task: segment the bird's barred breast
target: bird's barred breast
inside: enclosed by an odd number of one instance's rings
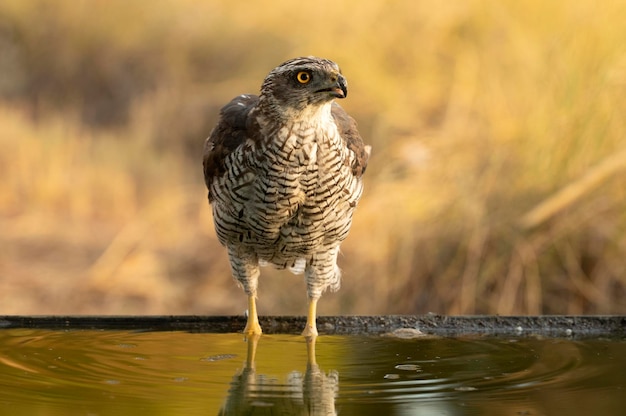
[[[215,181],[213,189],[215,196],[213,211],[217,234],[222,243],[228,245],[239,245],[256,252],[259,258],[283,267],[292,264],[294,260],[337,245],[346,238],[351,224],[352,214],[362,191],[361,180],[354,177],[349,167],[350,152],[344,145],[336,129],[295,128],[284,128],[276,132],[275,140],[253,148],[242,147],[229,156],[226,173]]]

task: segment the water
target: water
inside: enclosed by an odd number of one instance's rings
[[[180,332],[155,332],[6,329],[0,331],[0,415],[86,415],[284,415],[311,414],[372,415],[508,415],[521,416],[552,415],[622,415],[626,406],[626,340],[587,340],[523,338],[423,338],[407,339],[390,336],[320,336],[315,344],[309,344],[299,335],[263,335],[257,343],[244,341],[240,334],[195,334]]]

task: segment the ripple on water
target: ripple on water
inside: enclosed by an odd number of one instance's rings
[[[580,341],[557,339],[519,338],[435,338],[391,341],[387,338],[361,338],[361,348],[355,348],[354,353],[349,355],[348,371],[340,371],[341,377],[338,401],[378,404],[389,403],[397,414],[401,408],[409,409],[407,414],[414,414],[415,408],[436,401],[441,414],[471,414],[471,409],[496,409],[506,404],[513,408],[519,405],[518,414],[535,414],[536,407],[526,405],[529,397],[562,408],[567,407],[570,414],[584,414],[595,406],[606,410],[607,415],[626,404],[626,399],[615,393],[626,387],[626,379],[617,369],[626,370],[626,345],[625,341],[594,340]],[[573,398],[577,404],[585,394],[591,397],[587,404],[567,405],[556,403],[564,397]],[[442,410],[451,403],[464,407],[464,412]]]
[[[238,334],[194,334],[173,332],[82,331],[8,330],[0,330],[0,414],[45,414],[49,415],[166,413],[175,414],[244,414],[270,408],[273,413],[298,414],[302,413],[379,415],[384,414],[431,414],[454,415],[487,414],[590,414],[617,415],[626,405],[623,391],[626,387],[626,342],[618,340],[577,340],[526,338],[461,338],[321,336],[315,344],[308,344],[299,336],[263,335],[255,348]]]

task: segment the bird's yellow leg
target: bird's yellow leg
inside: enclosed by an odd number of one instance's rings
[[[316,313],[317,303],[318,299],[313,298],[309,300],[307,322],[304,330],[302,333],[303,336],[308,337],[317,337],[318,333],[316,326]]]
[[[255,295],[249,295],[248,298],[248,316],[246,325],[243,332],[246,336],[261,335],[262,331],[259,323],[258,318],[256,306],[256,299]]]

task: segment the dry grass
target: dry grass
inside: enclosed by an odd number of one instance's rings
[[[257,5],[227,1],[133,2],[114,1],[58,2],[9,0],[0,4],[0,174],[4,178],[0,187],[0,303],[3,313],[165,313],[239,313],[245,306],[244,296],[230,279],[225,252],[215,240],[200,169],[200,152],[221,104],[238,93],[257,91],[262,78],[274,65],[292,56],[313,54],[338,60],[350,82],[350,97],[342,103],[360,123],[361,133],[374,148],[364,196],[349,239],[343,245],[344,288],[337,294],[327,294],[320,305],[321,313],[498,313],[502,314],[575,313],[626,313],[626,118],[626,27],[622,24],[626,3],[614,2],[471,1],[434,6],[408,0],[391,2],[319,1],[312,7],[281,0]],[[261,283],[259,307],[263,314],[304,314],[305,290],[300,278],[266,269]]]

